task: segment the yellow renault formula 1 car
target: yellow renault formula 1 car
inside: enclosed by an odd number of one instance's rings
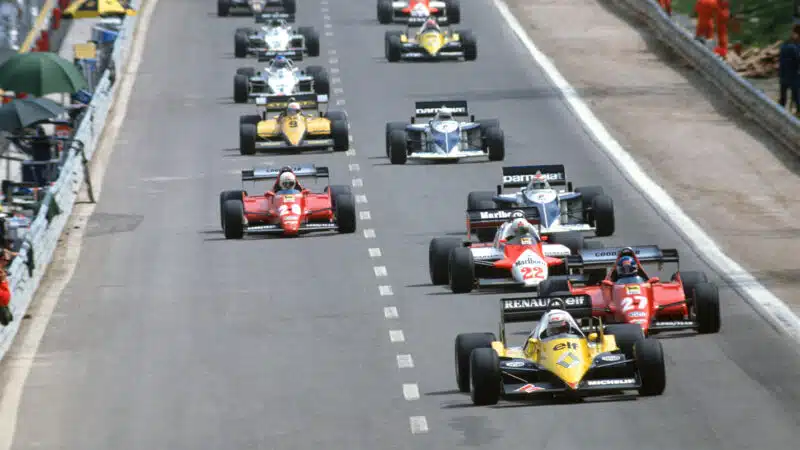
[[[240,154],[245,155],[253,155],[258,150],[304,150],[332,148],[336,153],[349,150],[349,132],[347,116],[343,111],[321,111],[319,106],[328,104],[328,95],[317,95],[312,93],[289,96],[268,96],[256,98],[256,106],[264,109],[260,115],[248,115],[240,117]],[[319,114],[315,115],[308,110],[316,110]],[[272,117],[268,117],[272,113],[279,113]]]
[[[419,21],[414,18],[410,18],[405,32],[399,31],[387,31],[385,35],[385,54],[388,62],[395,62],[405,59],[427,60],[456,59],[462,58],[467,61],[474,61],[477,57],[477,48],[476,39],[470,31],[451,32],[447,27],[440,26],[435,20],[430,18]],[[419,29],[413,29],[419,25]]]
[[[661,342],[651,338],[645,338],[637,324],[614,324],[603,326],[599,319],[591,319],[591,300],[589,295],[562,297],[536,297],[501,299],[502,317],[500,325],[500,341],[491,333],[471,333],[458,335],[455,342],[456,374],[459,391],[471,393],[472,402],[476,405],[494,405],[502,397],[521,397],[538,398],[559,395],[576,398],[594,395],[607,395],[635,389],[643,396],[662,395],[666,383],[664,357]],[[506,347],[505,322],[540,321],[521,347]],[[567,309],[582,314],[591,325],[586,336]]]

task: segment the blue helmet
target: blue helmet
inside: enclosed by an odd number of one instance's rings
[[[638,268],[636,262],[634,258],[630,256],[624,256],[620,258],[617,264],[617,271],[619,276],[631,276],[637,274]]]

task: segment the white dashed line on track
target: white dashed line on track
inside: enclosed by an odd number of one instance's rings
[[[417,383],[409,383],[407,384],[403,384],[403,395],[405,399],[411,401],[420,399],[419,389]]]
[[[331,55],[335,55],[337,54],[337,50],[333,49],[329,49],[331,50],[328,50],[328,54]]]
[[[340,84],[341,82],[341,78],[339,77],[335,77],[331,78],[331,83],[334,84]]]
[[[427,421],[425,416],[411,416],[410,419],[410,426],[412,434],[423,434],[428,432],[428,426]]]
[[[360,194],[361,195],[356,195],[355,198],[356,203],[363,204],[369,203],[368,202],[366,195]]]
[[[341,88],[333,88],[333,93],[337,95],[340,95],[345,91]]]
[[[335,103],[338,107],[339,106],[345,105],[346,101],[343,99],[337,99]]]
[[[355,142],[354,141],[354,139],[352,135],[348,135],[348,141],[351,143]]]
[[[361,220],[371,220],[371,215],[370,211],[361,211],[359,214],[360,221]]]
[[[374,266],[373,269],[376,277],[384,277],[388,276],[388,272],[385,266]]]
[[[327,37],[331,37],[335,35],[334,34],[332,31],[326,31],[325,34]]]
[[[373,258],[377,258],[382,256],[382,252],[381,252],[380,248],[369,248],[368,251],[370,257]]]
[[[332,28],[332,24],[328,23],[325,23],[324,26],[326,28]]]
[[[338,64],[339,61],[338,58],[330,58],[329,60],[329,64],[336,65],[334,64]]]
[[[323,19],[327,21],[329,21],[331,20],[331,16],[327,14],[324,14]],[[321,8],[321,12],[326,13],[328,13],[330,9],[326,8]]]
[[[352,180],[352,186],[355,187],[363,187],[363,180],[359,178],[355,178],[353,179]]]
[[[368,239],[374,239],[376,236],[375,230],[373,229],[365,229],[363,232],[364,237]]]
[[[384,307],[384,317],[387,319],[397,319],[399,316],[397,308],[393,306],[388,306],[390,307]]]
[[[388,285],[382,285],[377,288],[379,288],[379,292],[381,296],[392,296],[393,294],[392,287]]]
[[[341,71],[340,70],[338,67],[331,67],[329,71],[332,73],[337,74]]]
[[[355,156],[356,152],[356,150],[354,149],[349,149],[351,150],[347,150],[345,153],[346,156]]]
[[[405,338],[404,334],[402,330],[390,330],[389,333],[390,342],[395,343],[405,342]]]
[[[414,368],[413,358],[410,354],[399,354],[396,356],[398,368]]]
[[[353,164],[349,164],[348,167],[350,171],[359,171],[360,169],[360,168],[359,164],[355,164],[355,163]]]

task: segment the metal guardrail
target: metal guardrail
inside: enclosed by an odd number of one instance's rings
[[[691,33],[673,21],[654,0],[617,0],[640,14],[657,34],[660,40],[681,55],[715,85],[722,89],[728,97],[743,109],[749,117],[790,148],[796,154],[800,155],[800,121],[757,88],[730,68],[719,56],[696,40]]]
[[[108,113],[112,105],[118,85],[110,75],[114,67],[124,67],[133,38],[138,16],[129,16],[124,19],[123,26],[116,40],[112,56],[113,66],[104,72],[87,111],[76,130],[73,144],[69,149],[69,155],[61,169],[60,175],[43,200],[40,208],[26,236],[26,240],[7,271],[12,298],[10,308],[14,316],[14,321],[7,326],[0,328],[0,360],[4,357],[18,331],[20,324],[53,257],[56,247],[68,220],[87,173],[86,161],[94,154],[103,131]],[[142,2],[134,1],[137,6]]]

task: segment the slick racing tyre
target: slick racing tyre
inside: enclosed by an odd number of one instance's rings
[[[641,381],[641,386],[638,393],[643,396],[654,396],[663,394],[666,384],[666,375],[662,344],[656,339],[649,338],[639,340],[635,345],[634,350],[636,367],[640,375]]]
[[[220,193],[220,220],[221,228],[224,232],[225,224],[225,202],[229,200],[242,200],[243,196],[247,195],[247,191],[237,190],[230,191],[224,191]]]
[[[574,193],[581,193],[581,202],[583,210],[583,219],[584,223],[590,224],[594,223],[594,217],[592,213],[593,201],[596,196],[604,195],[604,189],[600,186],[587,186],[575,188]]]
[[[299,27],[297,32],[304,37],[306,51],[310,57],[315,57],[319,56],[320,52],[320,44],[319,35],[316,30],[312,27]]]
[[[251,67],[242,67],[237,69],[236,74],[245,76],[249,78],[255,76],[256,71],[255,68]]]
[[[220,17],[227,17],[229,14],[231,3],[230,5],[230,0],[218,0],[217,9],[217,15]]]
[[[464,30],[459,32],[459,34],[464,54],[465,61],[472,61],[476,60],[477,56],[477,42],[475,37],[472,31]]]
[[[466,247],[454,248],[450,255],[449,264],[449,282],[450,288],[453,293],[468,293],[473,290],[475,281],[475,269],[473,257],[470,249]]]
[[[397,32],[387,31],[385,35],[385,56],[389,62],[397,62],[401,60],[402,54],[402,43],[400,37],[400,33]]]
[[[708,282],[707,275],[701,271],[681,271],[673,274],[670,281],[677,281],[678,276],[680,276],[685,297],[688,301],[694,298],[694,287],[699,284]]]
[[[247,103],[249,96],[250,85],[249,80],[247,76],[240,74],[234,76],[233,96],[235,103]]]
[[[460,6],[459,0],[445,0],[445,6],[446,16],[449,24],[451,25],[460,24],[461,15]]]
[[[463,246],[463,241],[458,238],[433,238],[429,245],[429,273],[432,285],[446,285],[449,281],[449,260],[451,252],[455,249]]]
[[[592,202],[592,214],[594,221],[593,225],[596,227],[595,235],[599,237],[605,237],[613,235],[615,228],[615,220],[613,200],[608,195],[596,195]]]
[[[243,115],[245,116],[240,116],[239,122],[240,126],[243,124],[250,124],[255,126],[261,121],[261,117],[257,115]]]
[[[348,195],[352,194],[352,188],[347,185],[331,185],[324,188],[323,192],[327,193],[329,192],[331,196],[333,202],[335,203],[335,197],[341,194]]]
[[[644,333],[640,325],[636,324],[610,324],[605,326],[604,333],[612,335],[615,337],[616,345],[628,359],[634,359],[634,348],[637,342],[645,339]]]
[[[407,133],[403,130],[393,130],[390,135],[390,139],[389,158],[392,165],[401,165],[407,163],[408,152]]]
[[[566,232],[562,232],[549,235],[549,243],[562,245],[568,248],[572,254],[577,254],[584,249],[584,237],[581,232],[571,231]]]
[[[472,352],[476,349],[483,348],[487,348],[491,349],[491,343],[497,341],[496,334],[489,332],[483,333],[463,333],[456,336],[455,343],[455,370],[457,385],[460,392],[466,393],[470,392],[470,361]]]
[[[491,127],[486,129],[484,141],[484,149],[488,154],[489,161],[502,161],[505,155],[504,134],[500,127]]]
[[[249,46],[249,36],[246,34],[237,32],[234,37],[234,54],[236,58],[246,58]]]
[[[244,234],[244,210],[242,200],[238,199],[231,199],[224,202],[223,207],[223,213],[224,235],[226,239],[241,239]]]
[[[471,353],[470,360],[471,398],[474,405],[480,406],[497,404],[499,400],[502,383],[502,376],[499,367],[499,359],[496,351],[491,348],[477,348]]]
[[[253,124],[245,123],[240,125],[240,155],[254,155],[256,151],[257,125]]]
[[[296,0],[283,0],[283,8],[285,13],[290,14],[296,14]]]
[[[336,152],[346,152],[349,148],[349,133],[348,120],[346,114],[343,112],[337,111],[334,111],[327,113],[326,118],[330,119],[330,127],[331,137],[333,140],[333,150]]]
[[[721,327],[719,295],[718,289],[715,284],[706,282],[697,284],[694,288],[693,301],[693,306],[695,318],[698,324],[698,333],[705,334],[717,333]]]
[[[377,19],[380,24],[390,24],[393,20],[394,12],[392,4],[392,0],[377,0]]]
[[[347,234],[355,232],[357,224],[356,219],[356,209],[354,197],[352,193],[340,193],[334,197],[333,201],[336,217],[336,225],[337,223],[339,233]]]
[[[315,66],[308,66],[305,70],[306,74],[313,78],[313,90],[316,95],[330,95],[330,83],[328,74],[323,67],[314,65]]]
[[[405,131],[407,125],[403,122],[390,122],[386,124],[385,137],[385,145],[386,157],[390,159],[390,138],[392,131],[396,130]]]

